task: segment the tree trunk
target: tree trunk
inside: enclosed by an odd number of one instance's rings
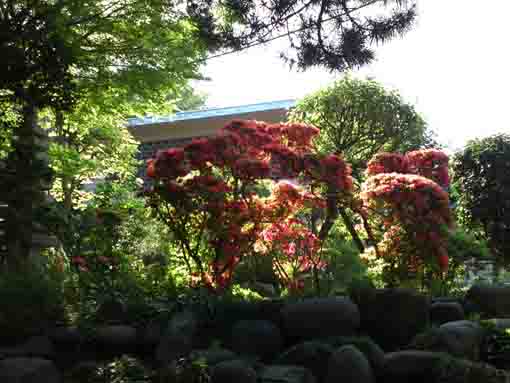
[[[7,267],[9,271],[21,272],[27,268],[32,245],[32,239],[34,215],[34,205],[37,201],[40,194],[38,187],[39,183],[38,174],[34,171],[35,153],[37,152],[35,140],[36,118],[36,106],[30,102],[26,102],[22,109],[23,117],[22,123],[18,126],[14,143],[14,149],[8,160],[8,166],[15,170],[11,187],[11,194],[8,202],[9,206],[7,237],[8,254],[7,259]]]
[[[61,182],[63,197],[63,206],[69,214],[72,211],[73,205],[72,197],[74,192],[74,186],[72,177],[67,176],[63,174],[61,178]],[[67,146],[69,145],[68,139],[64,134],[64,115],[61,110],[55,109],[55,130],[58,137],[62,138],[62,143]]]
[[[346,211],[342,207],[341,209],[340,207],[339,212],[342,218],[347,229],[351,235],[352,238],[355,244],[358,248],[360,252],[364,252],[364,247],[363,243],[355,229],[354,225],[353,225],[352,221]]]
[[[69,181],[65,175],[62,179],[63,202],[63,206],[69,214],[72,210],[73,206],[73,202],[72,197],[74,190],[74,188],[72,188],[71,181]]]

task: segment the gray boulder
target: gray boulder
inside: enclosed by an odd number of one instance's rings
[[[212,349],[193,350],[190,355],[190,359],[196,360],[200,359],[204,361],[208,366],[213,366],[219,363],[226,361],[237,359],[238,355],[231,351],[227,349],[219,348],[210,348]]]
[[[248,364],[244,361],[240,360],[230,360],[219,363],[211,369],[211,379],[212,383],[257,383],[257,375],[254,369]]]
[[[510,318],[510,286],[498,286],[478,285],[474,285],[467,291],[465,298],[466,303],[474,304],[481,313],[486,317]]]
[[[317,379],[322,382],[326,376],[328,363],[329,358],[334,351],[333,347],[325,343],[317,341],[306,341],[293,346],[282,354],[276,359],[275,364],[284,365],[295,365],[304,367],[310,370]]]
[[[335,337],[324,340],[335,349],[337,349],[343,346],[350,345],[354,346],[357,349],[362,352],[369,362],[375,375],[379,375],[383,367],[384,363],[384,352],[379,345],[378,345],[371,339],[367,337]]]
[[[133,327],[125,325],[105,325],[97,328],[95,334],[95,340],[102,346],[115,348],[118,347],[124,347],[129,348],[136,347],[138,338],[137,337],[137,330]]]
[[[467,321],[463,321],[447,322],[438,328],[434,328],[416,336],[415,338],[407,348],[427,351],[444,352],[456,357],[475,361],[479,360],[481,348],[485,336],[485,332],[483,328],[475,322]]]
[[[127,310],[125,304],[115,299],[111,299],[105,301],[100,304],[97,310],[96,315],[99,320],[103,322],[110,323],[121,323],[125,321],[127,317]]]
[[[386,354],[385,359],[384,381],[395,383],[429,383],[436,382],[459,383],[507,383],[510,379],[510,375],[505,371],[499,370],[489,365],[451,357],[450,355],[440,353],[423,351],[409,350]]]
[[[65,373],[64,377],[64,381],[69,381],[75,383],[87,383],[92,382],[98,378],[100,369],[101,367],[99,363],[95,361],[82,361],[73,366],[70,370]]]
[[[271,365],[263,368],[259,371],[258,376],[257,382],[260,383],[317,383],[317,381],[313,374],[307,369],[303,367],[299,366]]]
[[[430,307],[430,322],[437,325],[441,325],[448,322],[456,321],[465,319],[465,315],[464,310],[461,304],[457,302],[434,302]]]
[[[280,329],[276,325],[271,322],[263,320],[243,320],[236,323],[232,329],[230,343],[232,350],[242,355],[256,356],[263,360],[269,360],[278,354],[281,350],[283,344],[283,340]]]
[[[15,357],[17,358],[9,358],[0,361],[0,382],[5,383],[57,383],[61,382],[61,377],[59,372],[51,360],[37,358]]]
[[[199,323],[194,313],[190,311],[184,311],[176,314],[172,317],[164,334],[162,337],[156,350],[156,360],[160,363],[164,364],[183,356],[191,352],[193,348],[195,339],[199,329],[198,327]]]
[[[366,334],[371,338],[386,351],[392,351],[404,347],[420,332],[428,326],[429,322],[429,311],[430,301],[428,297],[410,289],[371,289],[365,291],[354,298],[360,310],[361,318],[361,331]]]
[[[443,367],[449,359],[447,355],[435,352],[411,350],[388,353],[385,356],[385,362],[383,371],[384,381],[399,383],[418,382],[437,382],[441,376]]]
[[[154,346],[158,344],[163,334],[165,329],[163,324],[157,321],[153,321],[148,323],[145,327],[139,331],[140,333],[139,339],[141,344],[148,346]]]
[[[332,297],[330,298],[323,298],[307,299],[301,302],[287,304],[281,311],[282,325],[284,334],[292,340],[308,340],[331,336],[347,336],[354,335],[359,327],[360,321],[360,316],[358,308],[349,298],[341,297]]]
[[[55,354],[54,346],[50,339],[46,336],[37,336],[29,338],[25,343],[18,346],[12,348],[0,349],[0,356],[9,357],[23,356],[32,357],[37,357],[49,359],[53,358]]]
[[[481,347],[485,336],[485,331],[478,323],[465,320],[450,322],[441,325],[439,329],[444,343],[448,348],[449,353],[457,357],[475,361],[479,360]]]
[[[48,333],[48,335],[51,341],[57,344],[78,344],[84,342],[85,338],[81,331],[75,326],[70,326],[68,327],[64,326],[56,327]]]
[[[336,383],[340,382],[345,383],[375,383],[375,377],[369,362],[362,352],[352,345],[347,345],[339,348],[329,358],[325,383]]]

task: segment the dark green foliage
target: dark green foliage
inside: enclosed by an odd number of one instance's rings
[[[9,60],[3,60],[0,69],[0,90],[9,90],[15,97],[31,101],[39,107],[51,106],[60,111],[72,105],[76,98],[84,96],[83,90],[106,89],[117,88],[116,97],[140,97],[153,100],[169,93],[170,89],[186,79],[196,77],[197,64],[192,63],[203,55],[204,51],[186,18],[179,15],[173,4],[159,0],[140,1],[136,0],[122,0],[111,4],[100,1],[61,1],[5,0],[0,7],[1,48],[0,54]]]
[[[7,97],[39,106],[58,105],[62,108],[66,108],[72,105],[75,88],[70,71],[71,66],[74,62],[73,57],[73,43],[61,33],[63,25],[52,1],[21,1],[5,0],[0,7],[0,56],[4,58],[0,64],[0,96]]]
[[[188,12],[199,27],[201,35],[209,46],[216,47],[223,45],[235,49],[241,49],[245,46],[284,37],[290,39],[290,50],[280,55],[292,65],[297,65],[301,70],[316,66],[322,66],[333,71],[362,66],[372,61],[375,53],[370,47],[373,42],[381,43],[404,34],[413,26],[416,15],[416,2],[397,0],[343,0],[339,1],[329,0],[312,1],[300,0],[272,0],[268,1],[232,0],[222,2],[211,0],[196,0],[188,3]]]
[[[462,151],[456,153],[452,161],[453,183],[456,193],[458,204],[457,212],[461,222],[483,238],[487,240],[493,253],[502,257],[508,257],[510,253],[510,197],[510,134],[500,134],[481,139],[470,141]]]
[[[0,342],[19,341],[30,335],[37,335],[54,326],[55,322],[64,320],[64,299],[59,278],[55,274],[41,271],[31,271],[23,274],[11,273],[0,273],[0,299],[2,303],[0,309]]]
[[[479,259],[482,258],[486,258],[490,256],[490,251],[487,245],[486,241],[477,239],[474,235],[461,228],[458,228],[451,232],[448,241],[448,253],[453,262],[461,264],[466,260],[473,258]]]
[[[328,265],[321,275],[321,285],[327,289],[323,292],[334,293],[344,292],[354,282],[365,279],[366,267],[362,263],[359,257],[359,251],[352,242],[342,240],[334,234],[327,239],[324,249],[324,259]]]
[[[432,280],[428,283],[431,295],[450,296],[454,294],[464,295],[463,291],[458,289],[458,282],[464,278],[465,267],[465,262],[474,259],[478,260],[490,257],[490,251],[485,240],[480,240],[470,233],[461,227],[457,227],[455,230],[451,231],[448,237],[448,243],[447,248],[449,259],[449,266],[448,271],[442,280]]]

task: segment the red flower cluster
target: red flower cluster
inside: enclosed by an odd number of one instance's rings
[[[402,228],[407,235],[405,239],[412,242],[420,257],[424,259],[431,253],[435,254],[439,265],[444,270],[447,265],[447,257],[445,251],[446,243],[443,233],[443,227],[451,224],[451,219],[448,195],[440,186],[430,179],[417,175],[393,173],[382,173],[368,178],[363,187],[362,197],[368,205],[372,205],[375,210],[378,204],[383,203],[384,209],[388,209],[392,212],[391,216],[386,214],[382,224],[386,227],[385,239],[387,244],[386,248],[398,247],[398,243],[402,240],[402,235],[397,233]],[[390,235],[394,233],[399,235]]]
[[[449,184],[448,165],[449,157],[443,152],[436,149],[425,149],[408,152],[404,155],[396,153],[386,153],[384,152],[376,154],[369,162],[367,168],[367,174],[368,176],[384,173],[392,173],[413,174],[420,175],[433,180],[446,189]]]
[[[449,160],[448,156],[442,151],[435,149],[428,149],[424,150],[419,150],[410,152],[406,154],[410,164],[410,173],[421,175],[435,181],[444,188],[448,188],[449,184],[448,164]]]
[[[321,269],[327,265],[320,259],[319,252],[321,241],[301,222],[293,217],[281,222],[274,223],[266,228],[261,234],[261,240],[264,245],[265,252],[277,252],[283,255],[283,257],[275,257],[275,270],[279,277],[290,290],[295,289],[300,274],[310,271],[312,268]]]
[[[228,285],[235,267],[243,257],[254,253],[253,247],[264,229],[279,222],[284,222],[298,211],[309,205],[324,207],[326,203],[324,198],[304,191],[289,183],[280,183],[274,188],[272,197],[262,200],[254,192],[262,180],[271,180],[275,174],[294,179],[305,179],[309,185],[330,185],[338,192],[352,189],[352,181],[349,166],[338,156],[318,156],[312,153],[312,140],[319,132],[317,128],[302,124],[268,124],[256,121],[235,120],[223,128],[213,137],[196,139],[182,148],[175,148],[161,151],[148,163],[147,176],[154,178],[154,189],[147,193],[151,205],[168,225],[181,245],[186,259],[191,260],[200,271],[200,280],[211,288],[220,289]],[[303,244],[302,232],[290,232]],[[288,249],[293,246],[289,238]]]
[[[392,153],[382,152],[375,155],[368,163],[366,172],[368,176],[384,173],[402,173],[404,174],[409,173],[409,167],[408,158],[404,155],[397,153]]]

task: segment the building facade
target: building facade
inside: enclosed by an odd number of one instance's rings
[[[231,107],[215,108],[193,111],[179,112],[171,116],[128,119],[128,128],[130,132],[140,143],[139,155],[138,159],[145,161],[155,155],[158,150],[183,145],[189,142],[194,138],[204,137],[213,135],[218,130],[234,119],[244,119],[264,121],[272,123],[285,122],[288,112],[295,104],[295,100],[283,100]]]

